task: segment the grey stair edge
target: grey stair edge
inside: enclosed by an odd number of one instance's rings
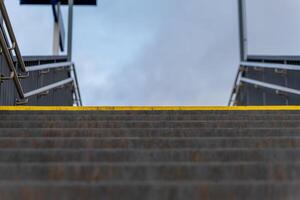
[[[66,186],[90,186],[94,187],[103,186],[152,186],[156,187],[173,186],[182,186],[180,187],[195,186],[204,184],[207,185],[223,185],[221,186],[228,185],[243,186],[243,185],[247,186],[251,185],[256,186],[268,185],[269,186],[273,185],[274,186],[281,186],[285,185],[290,186],[296,186],[300,188],[300,180],[292,181],[234,181],[220,181],[217,183],[213,181],[155,181],[119,181],[121,180],[113,181],[102,182],[76,181],[30,181],[20,181],[0,181],[0,187],[7,187],[24,186],[35,185],[39,187],[48,186],[53,186],[57,187]]]
[[[12,167],[16,166],[23,167],[23,166],[28,167],[34,166],[47,167],[53,167],[68,166],[73,167],[80,166],[78,167],[85,166],[101,166],[106,167],[104,166],[121,167],[159,167],[164,166],[169,167],[176,166],[183,167],[212,166],[249,166],[259,166],[257,165],[266,166],[300,166],[300,161],[291,161],[281,162],[276,160],[267,162],[263,161],[234,161],[230,162],[214,161],[203,163],[188,161],[178,161],[162,162],[164,161],[156,162],[145,161],[137,162],[110,162],[106,161],[104,162],[100,161],[96,162],[91,162],[87,161],[83,162],[76,161],[66,162],[53,162],[47,163],[35,162],[25,163],[27,162],[22,163],[16,162],[18,163],[0,163],[0,167],[8,167],[12,166]]]
[[[19,127],[20,128],[26,127],[47,128],[72,128],[70,127],[79,128],[100,128],[98,129],[105,128],[112,128],[110,129],[119,128],[149,128],[153,127],[160,128],[164,127],[167,128],[178,128],[182,127],[199,128],[236,128],[259,127],[265,127],[289,128],[287,127],[294,128],[300,128],[300,121],[272,122],[264,122],[266,121],[258,122],[199,122],[120,122],[116,123],[116,122],[111,121],[109,122],[82,122],[78,123],[72,122],[49,122],[45,123],[31,122],[14,122],[0,123],[0,127],[5,128]]]
[[[276,153],[273,151],[282,152],[288,152],[292,151],[299,152],[300,154],[300,149],[291,148],[265,148],[261,149],[253,148],[247,148],[249,147],[242,148],[236,147],[238,148],[213,148],[215,149],[207,148],[200,149],[196,148],[188,148],[178,149],[174,148],[168,149],[141,149],[137,150],[133,149],[116,148],[112,149],[88,149],[84,148],[80,149],[69,149],[59,148],[51,149],[53,148],[39,149],[31,148],[6,149],[0,149],[0,152],[35,152],[33,151],[42,152],[57,152],[61,151],[66,152],[87,152],[85,153],[92,152],[144,152],[183,152],[224,152],[222,151],[234,152],[238,151],[245,152],[272,152]]]
[[[172,141],[172,140],[176,141],[180,141],[209,140],[213,141],[216,140],[226,140],[230,141],[241,140],[267,140],[271,142],[271,141],[282,140],[300,140],[300,133],[299,135],[293,136],[265,136],[265,138],[258,137],[242,136],[227,137],[225,136],[217,136],[213,137],[209,136],[203,136],[199,137],[193,136],[184,138],[176,137],[172,136],[166,137],[159,136],[151,138],[147,138],[135,136],[113,137],[113,136],[102,138],[97,137],[93,136],[89,137],[82,136],[78,137],[68,137],[64,136],[58,137],[50,137],[37,135],[39,136],[32,138],[25,137],[23,136],[11,138],[12,137],[0,137],[0,142],[4,140],[7,141],[19,141],[23,140],[36,141],[46,141],[44,140],[52,141],[59,140],[68,142],[73,140],[77,141],[82,140],[92,141],[90,140],[103,141],[122,141],[126,142],[127,140],[138,141],[155,141],[159,140],[166,141]]]
[[[248,119],[236,120],[229,119],[223,120],[200,120],[194,119],[196,120],[127,120],[113,120],[115,121],[107,120],[99,120],[101,121],[95,120],[80,120],[80,123],[91,123],[89,124],[96,123],[124,123],[128,124],[133,123],[251,123],[261,123],[266,122],[271,123],[269,122],[293,123],[299,122],[299,120],[298,119],[292,120],[280,120],[282,119],[275,120],[277,119],[273,120],[272,119],[268,120],[263,119],[255,120],[256,119],[249,121]],[[13,121],[10,121],[10,123],[41,123],[41,121],[31,120],[17,120]],[[47,123],[77,123],[72,120],[62,120],[58,119],[60,120],[55,120],[47,121]],[[3,123],[7,123],[9,122],[3,121]],[[2,120],[0,123],[2,124]]]
[[[198,127],[200,128],[194,127],[187,127],[189,128],[183,127],[174,128],[164,127],[159,128],[155,127],[153,127],[137,128],[133,127],[129,130],[134,131],[142,131],[147,130],[147,131],[151,130],[158,131],[156,130],[181,131],[190,130],[199,132],[204,131],[235,131],[243,132],[246,131],[276,131],[280,130],[281,131],[285,130],[300,131],[300,127],[273,127],[275,128],[267,127],[257,127],[253,128],[249,127],[241,129],[237,127],[238,128],[230,127],[220,127],[212,128],[202,127],[204,128]],[[98,131],[96,132],[105,131],[109,131],[113,129],[111,128],[91,128],[93,127],[83,128],[81,131],[77,128],[70,128],[72,127],[64,128],[40,128],[34,127],[30,128],[26,127],[22,127],[14,128],[16,127],[8,128],[1,128],[0,126],[0,131],[78,131],[80,132],[88,130],[89,131]],[[125,128],[114,128],[115,131],[126,131],[129,129]]]
[[[250,138],[243,138],[227,137],[219,138],[215,137],[209,138],[182,138],[184,139],[176,138],[109,138],[56,138],[50,138],[16,138],[15,139],[9,138],[8,139],[0,138],[0,149],[17,149],[21,148],[40,149],[54,149],[58,148],[63,149],[79,149],[86,148],[87,150],[94,149],[137,149],[135,150],[144,149],[175,149],[173,148],[182,149],[188,148],[201,149],[209,149],[222,148],[226,149],[231,148],[250,148],[263,149],[274,148],[281,149],[292,148],[296,150],[300,148],[300,137],[295,138],[291,137],[263,138],[254,137]]]

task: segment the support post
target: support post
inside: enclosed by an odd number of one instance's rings
[[[238,11],[239,19],[239,28],[240,46],[240,59],[242,62],[247,60],[248,43],[247,34],[247,29],[246,4],[245,0],[237,0],[238,2]]]
[[[67,51],[68,57],[68,61],[72,61],[72,48],[73,32],[73,12],[74,0],[70,0],[68,1],[69,3],[68,20],[68,47]]]
[[[59,22],[60,16],[56,16],[56,18],[58,19],[54,20],[54,24],[53,41],[53,55],[59,55],[60,49],[60,27]],[[60,15],[60,11],[59,13],[60,7],[60,2],[58,2],[57,5],[53,5],[53,9],[55,9],[54,13],[57,13],[55,14]]]

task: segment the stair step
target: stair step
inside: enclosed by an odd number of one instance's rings
[[[259,149],[266,148],[300,148],[300,136],[298,137],[290,137],[254,138],[236,137],[232,138],[224,137],[218,138],[220,137],[212,138],[214,137],[190,138],[92,138],[94,137],[87,138],[83,137],[79,138],[28,138],[0,138],[0,148],[3,149],[34,148],[39,149],[55,148],[68,149],[119,149],[123,148],[126,149],[167,149],[171,148],[176,149],[193,148],[197,149],[216,148],[255,148]]]
[[[237,128],[173,128],[129,128],[131,129],[124,128],[100,128],[102,129],[94,128],[81,128],[83,129],[75,128],[7,128],[0,128],[0,137],[9,137],[13,138],[18,137],[98,137],[102,138],[111,137],[144,137],[148,138],[155,137],[178,137],[182,138],[189,137],[295,137],[300,136],[300,128],[245,128],[241,129]]]
[[[209,121],[162,121],[158,122],[152,121],[132,121],[128,122],[120,121],[108,121],[104,122],[94,121],[82,121],[78,122],[70,121],[52,121],[42,122],[30,121],[0,122],[0,128],[25,128],[23,127],[31,128],[155,128],[217,128],[248,128],[252,127],[261,128],[300,128],[300,120],[274,121],[233,121],[229,120],[227,121],[219,121],[215,122]]]
[[[38,111],[10,112],[0,111],[0,199],[49,200],[57,199],[61,200],[78,199],[141,200],[165,199],[180,200],[184,199],[195,200],[201,199],[244,200],[262,199],[271,200],[296,200],[300,197],[300,111],[99,111]]]
[[[300,161],[300,149],[263,149],[237,148],[235,149],[204,149],[200,150],[194,149],[187,149],[147,150],[110,149],[106,150],[88,149],[31,149],[16,149],[0,150],[0,162],[9,162],[13,163],[26,162],[176,162],[221,162],[258,162],[262,161],[269,162],[275,162]]]
[[[298,181],[294,182],[270,182],[256,181],[250,182],[234,181],[214,183],[208,182],[191,181],[183,182],[173,182],[151,181],[147,182],[143,181],[135,182],[133,181],[96,183],[92,182],[85,183],[77,182],[51,182],[27,181],[21,182],[5,181],[0,184],[0,197],[3,199],[10,199],[51,200],[55,199],[64,200],[80,200],[84,199],[95,200],[99,199],[120,200],[130,200],[141,199],[145,200],[162,199],[180,200],[185,199],[193,200],[206,199],[220,199],[224,200],[241,199],[245,200],[262,199],[283,200],[281,199],[296,200],[300,195],[300,184]]]
[[[217,183],[221,181],[300,181],[300,163],[223,163],[218,163],[207,164],[183,163],[122,163],[118,164],[102,163],[64,163],[42,164],[38,163],[28,164],[0,164],[0,181],[20,180],[25,181],[81,181],[85,182],[130,181],[207,181]]]

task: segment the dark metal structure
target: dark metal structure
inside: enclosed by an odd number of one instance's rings
[[[53,2],[53,0],[21,0],[20,3],[26,5],[26,4],[31,5],[38,5],[36,4],[43,5],[51,5]],[[97,4],[97,0],[74,0],[74,5],[81,5],[96,6]],[[61,4],[64,5],[68,5],[69,3],[69,1],[67,0],[60,0]]]
[[[240,64],[230,98],[229,105],[300,105],[300,56],[277,56],[255,55],[249,55],[247,51],[247,43],[246,8],[246,0],[238,0],[239,25],[240,37]]]
[[[52,106],[56,105],[65,106],[70,106],[74,105],[81,106],[82,102],[78,82],[75,66],[72,60],[72,43],[73,5],[96,5],[96,0],[81,1],[79,0],[75,1],[71,0],[66,1],[54,0],[45,1],[21,0],[21,4],[52,4],[54,13],[54,30],[53,55],[49,56],[37,56],[23,57],[21,54],[10,20],[3,0],[0,3],[1,20],[0,27],[0,42],[1,46],[0,65],[0,105],[35,105],[39,106],[43,105]],[[60,5],[68,5],[69,7],[67,55],[59,55],[59,45],[62,52],[64,49],[65,33]]]
[[[73,98],[74,90],[74,86],[71,81],[67,84],[54,88],[50,90],[46,90],[36,95],[31,96],[27,98],[26,102],[19,102],[20,98],[16,89],[13,81],[9,79],[10,80],[2,80],[0,88],[0,105],[14,105],[17,103],[23,103],[26,105],[56,105],[69,106],[77,103],[77,99]],[[33,91],[38,88],[42,88],[55,83],[71,78],[71,70],[70,66],[65,66],[63,67],[43,69],[43,70],[30,71],[28,75],[20,79],[21,84],[25,92]],[[57,63],[59,64],[66,63],[68,57],[64,56],[31,56],[29,57],[23,57],[25,64],[29,70],[34,68],[30,67],[39,66],[43,66],[47,64],[53,64]],[[8,68],[4,57],[0,57],[0,64],[1,74],[9,74],[10,72]],[[81,104],[78,102],[79,106]]]

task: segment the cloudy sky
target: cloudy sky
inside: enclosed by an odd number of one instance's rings
[[[227,104],[238,64],[238,42],[237,11],[236,0],[100,0],[98,7],[80,7],[75,8],[74,39],[74,60],[78,70],[83,98],[85,105],[223,105]],[[300,0],[252,0],[247,2],[248,33],[249,37],[249,54],[285,54],[300,55],[300,31],[299,16]],[[53,18],[50,7],[44,6],[19,6],[17,0],[6,0],[7,5],[22,53],[26,55],[51,55],[52,47]],[[65,22],[67,18],[64,8]]]

